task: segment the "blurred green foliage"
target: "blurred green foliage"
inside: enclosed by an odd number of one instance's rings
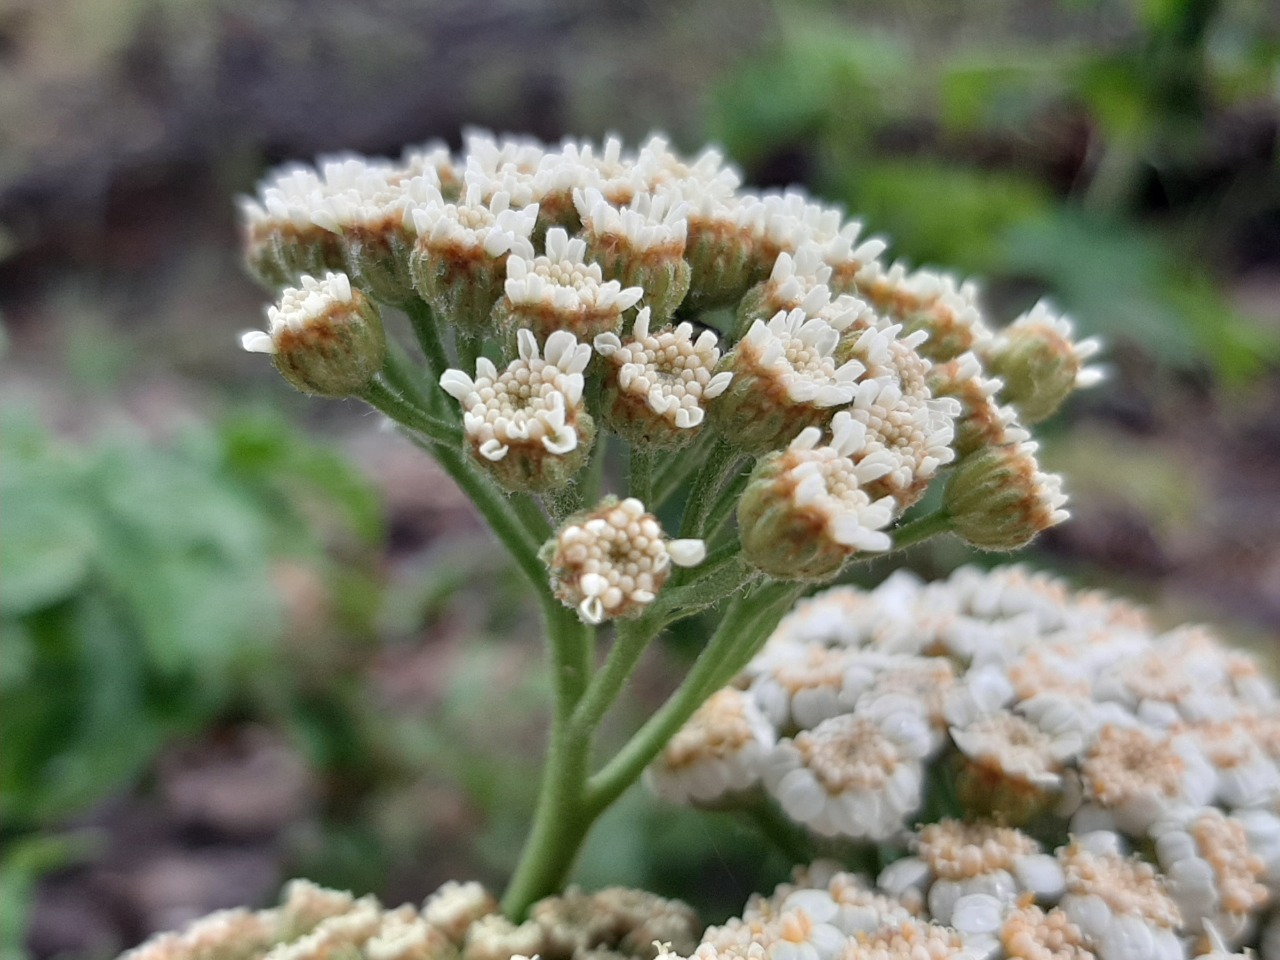
[[[1254,216],[1280,210],[1280,166],[1277,157],[1223,157],[1252,118],[1264,126],[1280,112],[1280,24],[1264,4],[1240,0],[1066,0],[1039,5],[1033,31],[1004,2],[972,8],[973,19],[940,3],[912,2],[892,15],[864,4],[778,3],[779,42],[720,83],[710,123],[712,133],[748,170],[748,180],[805,178],[822,197],[837,199],[892,241],[891,255],[983,275],[996,295],[1024,308],[1035,294],[1047,293],[1075,316],[1083,333],[1132,340],[1168,365],[1184,368],[1204,362],[1228,382],[1249,378],[1280,357],[1280,331],[1263,329],[1231,308],[1218,280]]]
[[[264,710],[298,697],[299,672],[282,647],[287,615],[274,576],[284,562],[314,569],[328,588],[347,641],[368,631],[378,592],[368,561],[382,538],[381,507],[369,486],[341,456],[302,438],[274,416],[235,416],[218,427],[188,430],[169,447],[118,435],[82,449],[60,441],[30,420],[8,416],[0,433],[0,506],[4,535],[0,540],[0,629],[4,642],[0,679],[5,721],[4,750],[0,752],[0,799],[7,881],[0,894],[7,938],[14,936],[34,875],[62,863],[81,848],[68,837],[38,836],[137,780],[166,741],[201,730],[229,711]]]

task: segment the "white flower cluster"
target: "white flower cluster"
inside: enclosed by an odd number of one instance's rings
[[[849,463],[888,465],[835,477],[827,494],[858,485],[870,503],[889,498],[889,520],[866,527],[881,531],[920,498],[942,468],[983,450],[1012,448],[1028,477],[1041,479],[1020,420],[1022,403],[1040,420],[1073,389],[1096,381],[1096,372],[1082,365],[1097,344],[1073,341],[1070,323],[1041,305],[1002,331],[988,325],[978,305],[976,286],[945,274],[881,262],[885,241],[861,236],[861,224],[796,190],[753,194],[715,150],[686,161],[655,135],[633,152],[611,137],[601,146],[573,140],[548,147],[532,139],[468,132],[460,156],[435,143],[407,151],[399,161],[344,156],[320,160],[315,169],[293,164],[268,177],[243,207],[249,258],[259,276],[278,286],[340,268],[371,298],[400,307],[429,303],[446,343],[468,341],[478,355],[487,337],[504,353],[516,345],[516,330],[530,330],[537,351],[563,331],[607,357],[602,410],[584,410],[635,445],[686,447],[705,423],[754,458],[781,451],[807,427],[819,429],[818,446],[837,413],[846,412],[863,426],[857,450],[850,450],[848,429],[828,442]],[[1019,523],[982,538],[991,518],[979,513],[954,528],[984,546],[999,548],[1062,518],[1057,485],[1042,482],[1024,491],[1038,507],[1015,511]],[[464,427],[476,456],[489,459],[509,445],[471,403]],[[788,531],[759,531],[757,542],[787,542],[809,519],[800,507]],[[567,482],[574,470],[567,467],[535,475],[538,490]],[[695,326],[714,307],[732,307],[733,321],[720,312],[715,331]],[[567,425],[548,422],[546,433],[558,448],[570,444]],[[763,557],[747,556],[765,570],[791,562],[787,556]],[[462,389],[471,370],[448,374]],[[832,548],[825,561],[835,563],[849,554]],[[507,469],[503,482],[519,485],[521,476]],[[829,576],[819,563],[806,577]]]
[[[871,592],[839,586],[800,602],[741,675],[697,713],[651,766],[648,781],[666,799],[722,808],[768,801],[816,837],[910,845],[913,854],[886,865],[877,890],[920,918],[947,926],[981,955],[1038,956],[1036,950],[1115,960],[1185,960],[1211,948],[1257,944],[1280,881],[1280,701],[1252,658],[1228,649],[1204,628],[1154,629],[1141,609],[1095,592],[1073,592],[1053,577],[1010,566],[989,572],[964,567],[945,581],[926,583],[900,571]],[[922,810],[946,810],[965,821],[944,819],[908,829]],[[1058,848],[1054,855],[1015,828],[1025,823]],[[1280,936],[1262,937],[1264,958],[1275,960]],[[826,904],[809,919],[826,924]]]
[[[670,575],[672,565],[688,567],[699,563],[705,558],[705,543],[695,539],[666,539],[658,522],[637,498],[628,498],[619,502],[607,500],[589,514],[573,517],[563,525],[545,551],[554,594],[566,604],[576,608],[582,621],[593,624],[638,613],[651,603]]]
[[[575,451],[583,440],[577,425],[582,413],[583,373],[590,358],[590,346],[577,342],[571,333],[559,331],[547,339],[542,357],[535,337],[526,329],[518,332],[519,356],[501,374],[488,358],[478,358],[475,378],[457,370],[447,370],[441,377],[441,387],[462,404],[464,427],[479,456],[491,461],[504,460],[514,447],[532,448],[533,455],[541,456],[543,452],[562,455]]]
[[[356,303],[349,278],[343,274],[330,272],[320,279],[304,275],[300,287],[287,289],[278,304],[267,307],[268,332],[253,330],[241,334],[241,345],[245,351],[272,354],[277,352],[279,338],[300,335],[309,325],[321,322],[332,312],[352,308]]]
[[[686,954],[692,950],[701,927],[691,907],[638,890],[608,888],[589,894],[572,889],[534,904],[528,921],[517,925],[500,915],[496,899],[478,883],[447,882],[419,908],[408,904],[388,909],[371,896],[356,898],[348,893],[323,888],[297,879],[286,887],[280,907],[259,910],[226,910],[195,921],[183,932],[160,934],[124,954],[120,960],[327,960],[336,956],[356,960],[530,960],[590,960],[607,954],[649,960],[656,954],[655,940]]]

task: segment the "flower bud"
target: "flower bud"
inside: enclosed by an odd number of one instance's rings
[[[1041,472],[1034,455],[1037,445],[1031,441],[1017,444],[984,449],[963,459],[949,479],[944,494],[944,508],[950,517],[953,530],[973,545],[985,550],[1008,551],[1025,546],[1041,531],[1065,520],[1069,515],[1063,507],[1068,499],[1061,491],[1061,478]]]
[[[586,243],[578,238],[571,238],[562,228],[552,228],[546,233],[545,255],[529,259],[514,253],[508,258],[504,294],[494,309],[494,327],[508,331],[524,328],[530,329],[538,339],[545,339],[558,330],[566,330],[585,342],[603,333],[614,334],[622,328],[624,312],[631,309],[644,293],[640,287],[623,288],[617,280],[604,281],[600,264],[585,262]]]
[[[690,268],[684,257],[687,235],[686,204],[680,202],[678,191],[666,191],[639,195],[626,208],[618,209],[609,204],[595,188],[575,191],[575,202],[581,217],[589,256],[602,267],[604,276],[619,281],[624,287],[641,287],[644,292],[642,304],[650,307],[654,321],[664,322],[671,317],[686,295],[690,282]]]
[[[869,448],[866,427],[842,411],[833,419],[831,444],[820,447],[821,430],[808,426],[785,450],[767,455],[758,462],[737,507],[739,534],[746,560],[776,579],[822,581],[835,575],[854,553],[889,549],[892,540],[883,530],[895,517],[895,505],[891,496],[873,500],[863,487],[890,472],[895,462],[882,448]]]
[[[691,196],[685,257],[690,266],[689,307],[697,312],[736,304],[759,278],[760,269],[755,257],[752,221],[754,208],[760,204],[757,200],[698,195],[695,191]]]
[[[758,454],[773,450],[795,438],[805,426],[825,424],[837,406],[851,402],[864,367],[855,359],[839,365],[832,356],[840,334],[826,320],[808,317],[799,309],[784,313],[780,312],[769,321],[757,319],[744,337],[721,362],[718,370],[734,374],[728,390],[711,405],[710,414],[725,437],[744,452]]]
[[[379,310],[362,292],[352,287],[346,274],[328,273],[322,281],[310,276],[301,277],[301,287],[284,289],[279,304],[268,308],[269,332],[251,331],[241,335],[241,344],[246,351],[271,354],[278,370],[291,384],[304,393],[339,398],[359,393],[382,368],[386,352],[385,336]]]
[[[1023,421],[1029,424],[1039,423],[1053,414],[1072,391],[1078,387],[1091,385],[1101,379],[1100,370],[1084,367],[1084,361],[1098,351],[1100,344],[1094,339],[1072,342],[1073,327],[1065,317],[1055,316],[1043,300],[999,334],[987,350],[987,366],[1005,382],[1000,397],[1017,408]]]
[[[705,558],[705,544],[700,540],[666,540],[659,523],[637,498],[621,500],[608,496],[595,510],[570,518],[543,548],[543,557],[550,570],[552,591],[565,605],[575,608],[584,623],[597,624],[609,619],[638,616],[650,604],[671,574],[671,565],[694,566]]]
[[[510,197],[504,193],[495,194],[487,203],[482,202],[480,185],[469,185],[464,203],[446,203],[441,195],[411,213],[417,240],[408,264],[416,291],[433,309],[442,322],[453,325],[463,336],[476,337],[488,328],[492,309],[503,292],[508,256],[513,252],[531,260],[534,256],[530,240],[537,214],[536,204],[517,210],[510,208]]]
[[[1017,410],[1012,406],[999,404],[995,398],[1002,385],[1002,380],[983,376],[981,364],[971,351],[952,360],[934,365],[928,373],[928,385],[933,397],[954,399],[960,404],[960,412],[955,422],[954,448],[958,457],[967,457],[983,449],[1019,443],[1030,439],[1030,433],[1019,423]]]
[[[458,400],[462,408],[464,433],[475,460],[505,488],[516,491],[544,492],[564,487],[584,464],[595,437],[595,426],[583,403],[584,371],[592,353],[589,345],[579,344],[570,332],[560,330],[547,338],[541,357],[536,339],[530,331],[518,330],[519,356],[501,374],[488,358],[478,358],[474,378],[457,369],[446,370],[439,380],[442,388]]]
[[[720,357],[715,335],[710,330],[693,337],[693,326],[686,323],[651,334],[649,330],[649,309],[640,309],[629,341],[625,342],[615,334],[608,333],[595,337],[595,351],[607,359],[604,381],[604,416],[610,428],[633,444],[666,447],[682,447],[697,435],[705,419],[704,402],[719,396],[728,388],[733,374],[714,371]]]
[[[240,198],[246,263],[251,273],[267,287],[278,288],[297,282],[302,275],[319,275],[326,270],[344,269],[345,261],[341,238],[315,221],[312,216],[315,198],[327,190],[325,182],[315,170],[301,165],[289,165],[274,172],[261,184],[257,198]]]

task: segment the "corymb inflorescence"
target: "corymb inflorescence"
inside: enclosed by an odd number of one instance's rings
[[[872,589],[830,585],[853,564],[948,532],[985,551],[1015,550],[1068,517],[1061,479],[1042,468],[1032,428],[1100,378],[1094,343],[1043,301],[1004,324],[987,312],[975,281],[885,258],[889,243],[801,190],[752,191],[714,149],[686,159],[658,136],[629,151],[619,139],[555,144],[469,132],[459,154],[432,143],[383,161],[347,155],[274,171],[243,205],[248,266],[276,295],[265,330],[243,335],[245,349],[269,354],[289,383],[310,394],[364,399],[435,459],[475,504],[536,596],[547,636],[555,703],[539,804],[510,884],[500,900],[477,883],[447,883],[419,909],[295,883],[276,909],[224,912],[138,949],[135,959],[507,960],[536,955],[544,960],[1189,960],[1251,947],[1280,960],[1280,705],[1259,667],[1200,627],[1158,631],[1142,609],[1020,568],[962,568],[932,584],[898,571]],[[600,814],[643,775],[664,800],[745,815],[797,866],[792,882],[750,900],[741,916],[705,930],[688,907],[639,890],[566,888],[578,852]],[[595,742],[654,638],[679,622],[705,639],[683,678],[611,758]]]

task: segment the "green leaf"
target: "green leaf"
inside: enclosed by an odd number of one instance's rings
[[[134,617],[155,666],[165,673],[196,671],[202,678],[198,693],[212,700],[222,695],[233,667],[246,666],[280,631],[280,610],[269,582],[269,518],[239,491],[196,465],[155,449],[134,445],[105,451],[96,478],[95,501],[100,510],[101,576]]]
[[[223,447],[224,466],[230,478],[247,485],[265,502],[275,503],[294,524],[309,519],[332,523],[335,513],[343,518],[357,538],[366,545],[377,545],[386,534],[382,505],[370,482],[339,453],[305,438],[276,415],[244,414],[230,419],[219,428],[218,437]]]
[[[93,528],[81,503],[83,466],[78,460],[51,448],[31,425],[6,418],[0,449],[5,468],[0,473],[0,591],[0,613],[6,616],[21,615],[56,603],[72,594],[86,577],[96,544]]]

